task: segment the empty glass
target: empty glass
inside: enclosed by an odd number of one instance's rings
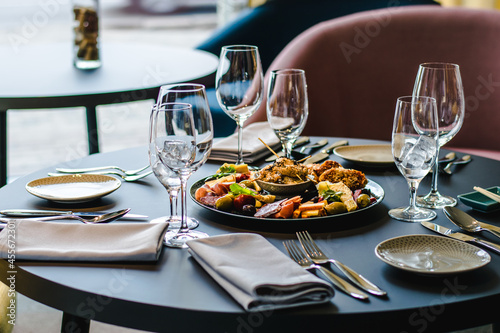
[[[150,140],[149,145],[149,157],[150,165],[154,174],[167,191],[169,196],[170,212],[170,216],[164,216],[153,219],[150,223],[169,222],[169,230],[175,229],[176,230],[181,227],[181,218],[178,213],[178,195],[181,186],[180,179],[174,172],[165,166],[161,162],[156,149],[154,149],[154,139],[152,135],[153,131],[152,124],[154,123],[150,120],[150,129],[149,136]],[[200,223],[194,218],[187,217],[187,223],[189,228],[192,229],[196,228]],[[155,117],[156,105],[154,105],[150,116],[151,120]]]
[[[286,157],[291,158],[292,147],[304,128],[308,117],[308,101],[306,80],[304,71],[300,69],[281,69],[272,71],[268,88],[266,109],[268,122],[280,140]]]
[[[211,117],[195,120],[190,104],[180,103],[167,103],[158,105],[151,119],[152,145],[152,149],[156,150],[156,154],[163,165],[175,173],[180,179],[181,187],[180,191],[181,195],[181,228],[177,231],[168,231],[165,237],[167,246],[173,247],[186,248],[186,243],[188,240],[207,237],[207,234],[198,231],[190,230],[187,225],[187,182],[189,178],[206,160],[210,151],[212,142],[212,136],[205,136],[206,132],[202,132],[198,135],[199,128],[194,124],[202,124],[201,129],[207,129],[207,132],[212,133],[212,126]]]
[[[439,155],[439,148],[451,140],[458,132],[463,124],[465,103],[464,95],[459,66],[455,64],[445,63],[424,63],[419,66],[413,93],[414,97],[427,96],[435,98],[437,105],[437,109],[439,124],[439,142],[437,155]],[[429,194],[417,197],[417,204],[422,207],[431,208],[442,208],[446,206],[455,206],[457,201],[454,197],[441,195],[438,191],[437,181],[439,168],[437,163],[433,167],[431,190]]]
[[[392,135],[392,152],[395,163],[398,169],[408,182],[410,193],[410,206],[397,208],[389,210],[389,215],[395,219],[410,222],[418,222],[431,220],[435,218],[437,214],[433,210],[417,207],[415,203],[416,195],[420,181],[427,175],[431,168],[436,163],[436,159],[438,148],[437,142],[438,136],[438,124],[435,99],[428,97],[415,97],[408,96],[398,98],[395,112]]]
[[[222,47],[219,64],[216,75],[216,96],[219,104],[225,113],[236,121],[238,134],[238,156],[236,164],[243,164],[242,137],[243,124],[257,109],[261,104],[263,97],[263,73],[258,48],[250,45],[231,45]]]

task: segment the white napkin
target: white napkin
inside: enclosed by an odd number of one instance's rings
[[[6,258],[13,254],[16,260],[82,261],[157,261],[162,248],[164,235],[168,227],[168,223],[151,224],[147,223],[80,224],[72,223],[44,222],[24,219],[16,219],[10,221],[0,233],[0,258]]]
[[[244,162],[248,163],[252,163],[268,155],[272,154],[259,139],[261,139],[275,151],[280,147],[280,141],[267,122],[256,122],[243,127],[243,154]],[[238,152],[238,134],[234,133],[228,137],[215,142],[214,141],[209,159],[226,162],[236,161]]]
[[[260,311],[328,302],[334,294],[332,286],[299,266],[260,235],[247,233],[230,234],[188,241],[189,251],[195,260],[247,311]]]

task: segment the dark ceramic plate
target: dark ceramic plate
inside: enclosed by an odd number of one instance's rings
[[[368,182],[365,188],[370,190],[376,201],[367,207],[350,212],[320,217],[314,217],[303,219],[287,219],[265,218],[256,218],[252,216],[246,216],[218,210],[202,204],[195,199],[195,193],[198,188],[203,186],[206,178],[196,181],[191,187],[190,192],[191,198],[200,206],[207,210],[217,214],[219,218],[214,219],[215,222],[229,225],[233,225],[243,226],[250,229],[261,230],[275,229],[280,230],[281,227],[285,227],[285,229],[298,230],[304,230],[316,226],[326,226],[339,223],[342,218],[349,218],[357,216],[373,208],[382,202],[385,194],[383,188],[377,183],[368,179]],[[352,226],[357,225],[353,223]]]

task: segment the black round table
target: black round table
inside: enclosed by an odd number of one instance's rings
[[[100,48],[102,66],[94,70],[78,70],[73,65],[72,43],[64,43],[32,44],[12,46],[0,46],[0,52],[3,62],[10,65],[1,68],[0,94],[0,186],[7,183],[7,110],[73,107],[86,107],[89,150],[90,154],[99,152],[99,146],[96,110],[97,105],[123,103],[151,99],[156,99],[160,85],[183,82],[198,82],[204,84],[213,84],[215,71],[218,64],[218,58],[212,54],[204,51],[158,44],[158,45],[135,43],[109,43],[102,41]]]
[[[257,232],[265,237],[280,250],[286,252],[281,241],[295,239],[294,231],[309,230],[326,253],[348,265],[388,292],[388,297],[370,296],[367,302],[354,299],[338,291],[329,304],[258,313],[245,312],[190,256],[186,250],[164,248],[159,261],[153,264],[135,263],[81,263],[17,262],[16,285],[17,291],[35,300],[64,312],[63,330],[76,324],[80,318],[151,331],[200,332],[307,332],[326,327],[333,332],[428,332],[449,331],[473,327],[495,322],[497,317],[496,305],[500,300],[500,255],[490,252],[492,259],[485,267],[465,273],[441,276],[423,276],[399,270],[384,263],[375,256],[374,249],[380,242],[393,237],[412,234],[434,234],[417,223],[406,223],[391,219],[386,212],[391,208],[408,204],[408,188],[405,180],[394,166],[383,168],[368,168],[349,163],[332,154],[331,159],[338,160],[345,168],[355,168],[364,172],[368,178],[380,184],[385,189],[385,198],[380,204],[366,211],[343,219],[333,218],[311,230],[306,224],[293,227],[283,227],[261,225],[256,231],[250,223],[208,211],[189,199],[188,214],[200,220],[199,229],[211,235],[240,232]],[[113,209],[130,207],[134,213],[146,214],[153,218],[168,214],[168,200],[166,191],[152,175],[140,182],[128,183],[124,182],[119,190],[95,202],[67,207],[73,209]],[[473,162],[456,170],[452,176],[439,175],[439,188],[442,193],[454,196],[471,191],[474,185],[488,187],[500,184],[499,161],[473,156]],[[55,168],[48,168],[19,179],[0,189],[0,200],[3,208],[64,208],[62,204],[51,203],[28,194],[23,187],[29,181],[44,176]],[[80,166],[119,165],[126,168],[137,168],[148,163],[147,148],[142,147],[109,153],[92,155],[71,163],[72,167]],[[499,213],[485,214],[473,211],[459,202],[458,207],[485,222],[499,225]],[[208,163],[191,177],[190,184],[214,172],[220,164]],[[439,210],[438,216],[433,222],[457,230]],[[7,262],[0,259],[0,279],[6,283]],[[428,193],[430,186],[430,176],[422,181],[419,193]],[[364,140],[348,139],[351,145],[377,142]],[[494,241],[487,233],[479,236]],[[337,138],[329,138],[330,144]]]

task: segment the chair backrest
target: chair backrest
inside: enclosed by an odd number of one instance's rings
[[[466,101],[465,120],[461,130],[451,142],[449,146],[500,150],[500,140],[497,131],[500,127],[500,11],[428,6],[411,6],[368,11],[330,20],[316,25],[298,36],[284,48],[271,65],[266,75],[267,86],[270,70],[281,68],[300,68],[305,70],[308,87],[310,116],[303,134],[390,140],[395,103],[398,96],[411,95],[419,64],[425,62],[452,62],[460,66]],[[248,122],[266,120],[265,99],[258,111]]]

